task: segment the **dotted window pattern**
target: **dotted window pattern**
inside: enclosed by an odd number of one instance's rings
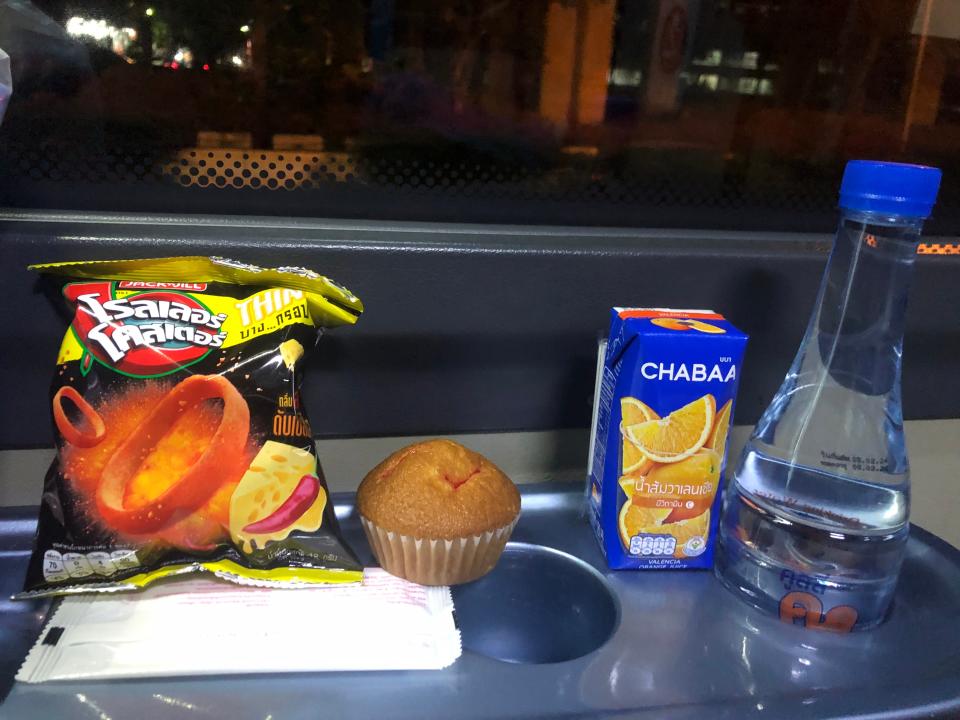
[[[837,178],[830,176],[811,177],[806,183],[790,178],[777,183],[759,183],[750,178],[730,174],[708,177],[679,171],[673,174],[653,174],[620,167],[601,158],[569,159],[537,164],[505,161],[473,160],[379,156],[373,153],[215,148],[186,148],[161,154],[131,152],[96,155],[67,150],[29,147],[12,142],[0,149],[0,161],[8,170],[5,180],[14,186],[25,181],[103,185],[175,186],[199,190],[238,189],[265,191],[318,191],[335,186],[388,190],[393,194],[438,198],[462,198],[560,201],[571,205],[636,205],[665,208],[746,210],[757,208],[832,215],[835,211]],[[960,193],[946,180],[934,216],[954,223],[960,207]],[[960,243],[923,243],[917,253],[928,255],[960,255]]]
[[[14,185],[21,180],[70,183],[171,185],[200,189],[253,189],[267,191],[321,190],[334,185],[388,190],[392,193],[437,197],[554,201],[585,206],[597,203],[661,207],[737,209],[759,206],[805,212],[830,212],[835,208],[836,177],[813,178],[803,185],[786,178],[779,184],[734,173],[686,171],[680,168],[652,172],[620,162],[618,158],[568,157],[563,155],[543,160],[477,157],[473,153],[435,148],[423,158],[414,151],[361,151],[323,152],[221,148],[186,148],[163,153],[111,152],[95,155],[66,148],[29,147],[18,142],[0,146],[0,162],[13,171],[5,179]]]
[[[917,254],[930,255],[960,255],[960,243],[921,243],[918,247]]]

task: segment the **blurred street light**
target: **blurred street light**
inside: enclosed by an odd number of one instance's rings
[[[75,37],[86,36],[99,40],[110,37],[111,33],[118,29],[101,19],[88,19],[74,16],[67,21],[65,28],[68,34]]]
[[[246,24],[245,24],[240,27],[240,32],[243,33],[248,33],[250,30],[250,26]]]
[[[150,7],[147,7],[145,11],[146,16],[151,17],[154,15],[154,8]]]

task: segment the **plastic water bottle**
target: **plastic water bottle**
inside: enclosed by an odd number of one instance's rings
[[[757,607],[778,615],[783,621],[811,628],[845,631],[871,628],[884,620],[891,603],[909,530],[909,470],[903,430],[900,391],[901,351],[908,289],[922,225],[934,205],[942,173],[933,167],[852,160],[846,167],[840,193],[841,219],[816,303],[804,339],[784,381],[748,441],[724,496],[716,572],[725,585]]]

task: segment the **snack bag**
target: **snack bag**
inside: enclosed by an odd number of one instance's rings
[[[729,430],[747,336],[713,311],[648,308],[613,308],[609,341],[602,345],[598,363],[588,485],[591,523],[611,569],[703,568],[712,566],[714,539],[718,523]]]
[[[303,268],[265,269],[220,258],[181,257],[156,259],[60,263],[30,266],[55,285],[73,319],[59,350],[50,396],[58,454],[46,477],[34,549],[21,598],[78,592],[132,590],[168,575],[205,570],[241,583],[290,585],[360,581],[362,567],[341,537],[300,395],[302,356],[313,346],[322,328],[353,324],[364,308],[358,298],[331,280]]]

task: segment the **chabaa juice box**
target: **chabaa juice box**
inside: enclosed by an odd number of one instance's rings
[[[588,484],[591,523],[611,569],[703,568],[712,566],[714,539],[718,522],[728,437],[747,336],[713,311],[614,307],[608,341],[602,341],[598,360]]]

